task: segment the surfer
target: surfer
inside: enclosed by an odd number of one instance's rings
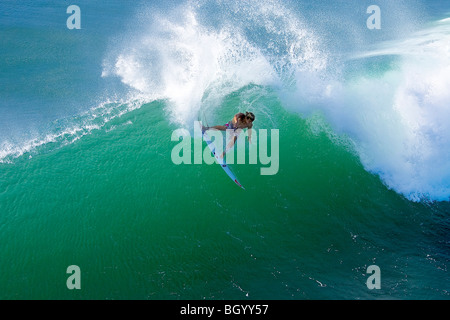
[[[228,122],[224,125],[219,125],[210,127],[206,127],[202,126],[202,131],[213,129],[223,131],[229,130],[233,130],[232,138],[228,144],[224,152],[218,157],[223,158],[225,154],[229,149],[233,147],[236,141],[238,136],[243,129],[248,128],[248,140],[251,144],[251,137],[253,122],[255,119],[255,115],[251,112],[244,113],[238,113],[234,116],[232,120]]]

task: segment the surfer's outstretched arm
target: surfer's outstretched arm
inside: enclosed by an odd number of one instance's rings
[[[235,135],[230,141],[227,146],[225,150],[220,157],[221,158],[223,158],[228,150],[232,148],[234,145],[237,139],[237,138]]]

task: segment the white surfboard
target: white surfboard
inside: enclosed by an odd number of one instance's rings
[[[240,183],[234,174],[226,163],[224,159],[219,158],[219,154],[216,153],[216,148],[214,144],[214,143],[209,136],[206,131],[203,131],[201,127],[201,123],[199,122],[200,129],[202,130],[202,135],[203,139],[207,144],[218,163],[230,178],[240,187],[245,190],[245,189]]]

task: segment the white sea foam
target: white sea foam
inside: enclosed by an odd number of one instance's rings
[[[57,149],[66,145],[71,144],[83,137],[91,133],[104,127],[107,123],[116,118],[141,106],[143,102],[139,100],[130,101],[114,102],[108,100],[75,117],[60,120],[53,123],[49,132],[41,135],[38,134],[33,138],[16,143],[9,141],[3,141],[0,145],[0,163],[13,163],[15,159],[27,154],[31,155],[37,152],[43,148],[48,148],[51,150]]]
[[[378,174],[389,187],[415,201],[423,199],[436,200],[450,200],[450,109],[450,24],[446,19],[429,28],[416,33],[403,40],[392,41],[379,44],[372,50],[354,55],[347,63],[351,63],[353,59],[364,59],[387,56],[397,56],[396,67],[381,74],[360,74],[346,81],[324,80],[314,76],[306,78],[300,73],[297,84],[300,86],[293,96],[297,99],[306,99],[307,103],[294,105],[297,110],[305,113],[320,110],[337,133],[347,135],[351,140],[363,164],[367,170]]]
[[[165,15],[151,14],[151,17],[146,16],[144,26],[134,34],[127,34],[123,49],[119,50],[114,58],[110,56],[104,64],[104,75],[117,75],[123,83],[134,89],[149,100],[158,99],[166,99],[169,103],[168,110],[174,122],[183,125],[191,123],[195,120],[201,106],[218,105],[217,101],[234,91],[251,83],[262,85],[278,85],[280,81],[290,80],[292,66],[313,69],[325,68],[326,62],[322,55],[317,55],[318,42],[311,32],[304,26],[299,18],[294,15],[278,1],[219,2],[222,18],[220,26],[214,26],[204,21],[201,1],[187,3]],[[258,36],[256,29],[263,35]],[[148,26],[148,20],[153,22]]]

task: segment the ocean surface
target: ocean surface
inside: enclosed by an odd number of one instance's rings
[[[118,1],[1,0],[0,13],[0,299],[418,299],[450,299],[450,291],[450,77],[450,0],[380,0],[284,1],[278,0]],[[279,138],[279,169],[275,175],[261,175],[262,164],[243,163],[230,166],[246,190],[238,188],[217,164],[174,164],[171,154],[178,141],[171,141],[176,128],[192,134],[195,120],[205,118],[210,125],[227,123],[237,111],[255,113],[254,131],[278,129]],[[367,8],[374,3],[380,7],[381,29],[369,29]],[[81,29],[68,29],[69,4],[80,6]],[[68,289],[68,268],[73,265],[79,266],[81,289]],[[379,266],[379,290],[367,287],[370,265]],[[199,137],[192,136],[191,143],[202,143]]]

